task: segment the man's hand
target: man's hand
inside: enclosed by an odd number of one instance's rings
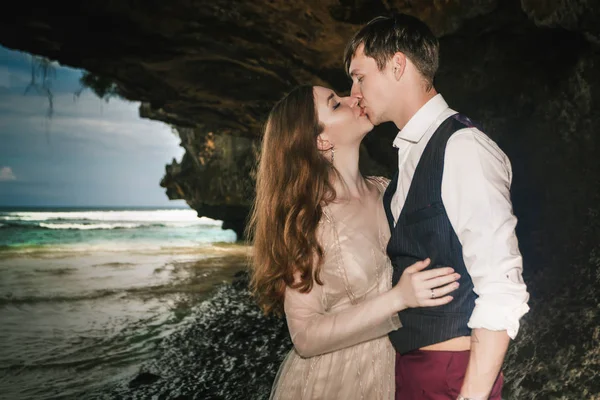
[[[486,397],[475,398],[473,397],[468,397],[468,398],[463,396],[459,394],[456,400],[485,400],[488,398]]]

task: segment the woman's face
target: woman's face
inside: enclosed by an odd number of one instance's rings
[[[324,87],[316,86],[313,90],[318,117],[320,122],[324,127],[324,129],[320,136],[322,140],[326,140],[338,150],[347,146],[358,146],[366,134],[372,130],[374,126],[370,121],[361,108],[357,104],[357,100],[350,97],[340,97],[333,91]]]

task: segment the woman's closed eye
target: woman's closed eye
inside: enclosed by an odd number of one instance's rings
[[[338,102],[333,106],[333,110],[336,110],[341,104],[342,103]]]

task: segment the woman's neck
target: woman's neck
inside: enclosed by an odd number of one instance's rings
[[[359,148],[354,151],[339,151],[335,153],[334,160],[334,166],[340,174],[335,174],[332,178],[332,182],[336,192],[336,200],[342,200],[361,199],[369,192],[369,188],[365,179],[360,172],[359,167]]]

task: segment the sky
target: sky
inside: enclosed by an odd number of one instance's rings
[[[180,160],[184,151],[179,145],[180,140],[169,125],[139,117],[139,103],[112,98],[107,102],[99,98],[88,88],[77,97],[74,93],[81,89],[79,81],[83,71],[62,66],[55,62],[53,66],[54,74],[50,82],[54,99],[53,116],[48,118],[48,98],[34,90],[25,93],[31,79],[31,56],[25,53],[10,50],[0,46],[0,206],[24,207],[89,206],[186,206],[183,200],[169,201],[159,183],[164,174],[166,164],[170,164],[173,158]]]

